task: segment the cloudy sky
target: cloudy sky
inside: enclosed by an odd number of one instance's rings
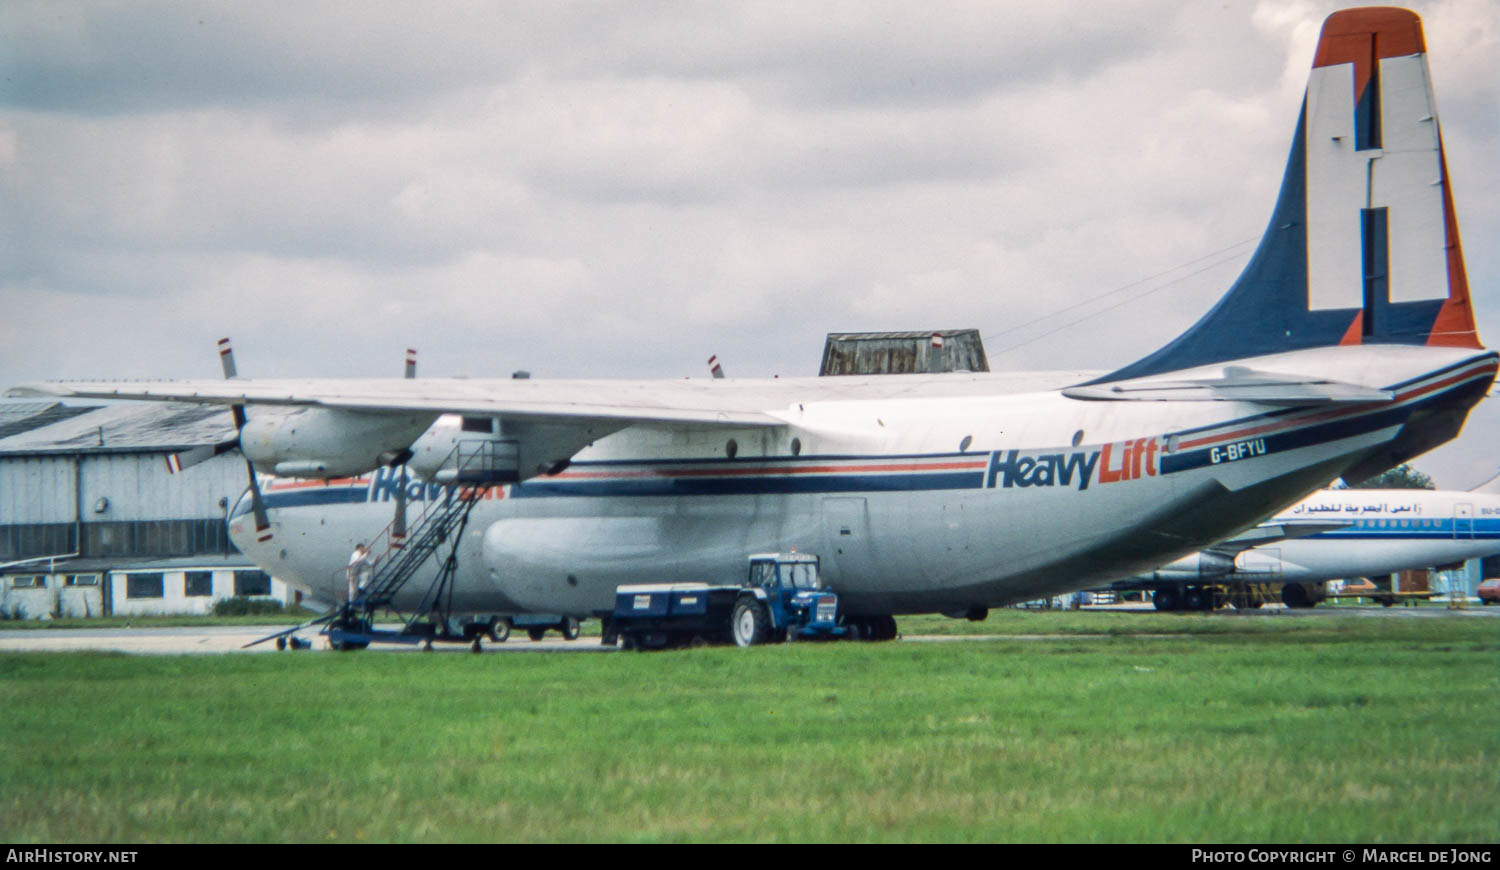
[[[827,331],[980,327],[994,368],[1115,367],[1157,348],[1198,318],[1230,283],[1265,225],[1277,189],[1326,2],[786,2],[286,3],[5,1],[0,14],[0,381],[106,376],[218,376],[215,340],[233,335],[243,375],[399,375],[403,348],[418,347],[424,375],[705,376],[705,358],[716,352],[731,376],[814,374]],[[1420,2],[1482,336],[1500,344],[1500,6],[1489,0]],[[1463,442],[1417,464],[1448,486],[1468,486],[1497,469],[1500,410],[1479,409]]]

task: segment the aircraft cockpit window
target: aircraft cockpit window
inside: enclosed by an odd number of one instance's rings
[[[487,417],[477,417],[463,416],[461,423],[461,430],[465,432],[488,433],[492,433],[492,419]]]

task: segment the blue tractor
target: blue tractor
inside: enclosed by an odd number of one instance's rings
[[[789,636],[806,639],[843,637],[848,630],[839,624],[837,595],[822,586],[818,556],[795,553],[785,554],[759,554],[750,557],[749,574],[746,587],[736,597],[730,622],[731,634],[736,645],[744,647],[770,642],[784,642]]]

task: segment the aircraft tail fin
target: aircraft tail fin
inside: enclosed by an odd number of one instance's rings
[[[1247,266],[1220,302],[1191,328],[1163,348],[1093,383],[1151,375],[1251,356],[1330,345],[1413,344],[1479,348],[1419,17],[1404,8],[1357,8],[1334,13],[1324,22],[1278,199],[1269,226]]]
[[[1479,484],[1470,488],[1469,492],[1496,494],[1500,494],[1500,473],[1497,473]]]

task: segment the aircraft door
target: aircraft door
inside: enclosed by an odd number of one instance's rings
[[[823,539],[822,566],[832,586],[841,581],[868,575],[872,566],[871,546],[866,498],[831,497],[823,499],[822,506]]]
[[[1458,503],[1454,505],[1453,530],[1455,539],[1471,539],[1473,535],[1473,507],[1471,503]]]

